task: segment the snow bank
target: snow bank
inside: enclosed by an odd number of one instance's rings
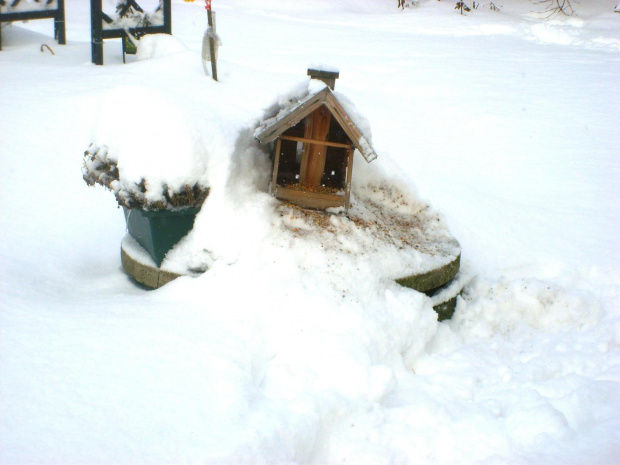
[[[166,56],[187,51],[187,46],[174,36],[166,34],[151,34],[141,37],[137,44],[136,58],[141,61],[165,57]]]
[[[88,2],[67,0],[69,45],[57,48],[55,56],[40,54],[41,35],[50,36],[49,24],[40,20],[3,29],[0,97],[10,114],[0,125],[4,176],[0,237],[0,463],[303,463],[512,463],[611,464],[620,456],[617,433],[620,429],[620,281],[617,268],[618,190],[616,60],[613,49],[531,41],[533,20],[506,11],[523,2],[510,1],[500,13],[481,10],[462,18],[450,3],[429,1],[399,13],[355,14],[359,2],[248,5],[236,0],[218,5],[218,30],[227,45],[221,49],[220,84],[205,77],[200,62],[200,42],[206,23],[201,3],[174,2],[175,34],[188,42],[188,50],[121,66],[120,47],[108,47],[104,68],[89,65]],[[293,211],[284,210],[266,193],[269,158],[253,139],[256,116],[308,86],[305,68],[312,61],[337,62],[342,71],[338,86],[370,121],[379,158],[371,164],[356,163],[353,195],[360,220],[376,202],[392,215],[419,211],[429,197],[442,213],[435,233],[449,226],[462,243],[472,271],[480,276],[465,288],[452,321],[438,323],[429,298],[388,280],[391,262],[368,236],[331,233]],[[145,122],[156,112],[140,112],[141,100],[112,90],[120,84],[141,89],[136,94],[172,109],[151,125],[166,128],[185,150],[177,166],[159,165],[186,178],[203,179],[213,190],[178,256],[211,266],[201,277],[183,277],[152,293],[136,287],[122,271],[117,250],[125,233],[122,215],[108,191],[86,188],[79,177],[80,154],[88,145],[93,124],[121,141],[131,137],[102,114],[113,116],[149,135],[143,144],[163,158],[155,139],[171,146]],[[584,17],[584,35],[618,40],[614,13],[597,3],[602,18]],[[352,220],[332,215],[344,232]],[[204,162],[197,174],[179,168]],[[120,166],[127,155],[121,147],[115,154]],[[227,108],[217,120],[211,107]],[[330,252],[318,250],[327,236]],[[393,11],[395,1],[377,6]],[[315,6],[331,8],[328,16]]]
[[[88,152],[85,160],[87,173],[97,163],[107,167],[112,162],[120,180],[102,183],[114,191],[119,202],[126,206],[142,205],[146,207],[171,203],[170,198],[189,186],[210,187],[209,197],[197,217],[195,231],[170,252],[161,267],[166,270],[187,275],[191,269],[208,269],[219,256],[231,261],[248,254],[253,257],[258,249],[281,248],[286,244],[290,252],[306,263],[303,268],[328,268],[330,272],[355,267],[365,279],[377,280],[402,278],[441,267],[457,258],[460,252],[457,241],[451,237],[442,218],[427,205],[420,202],[406,185],[384,176],[385,172],[370,165],[355,170],[361,179],[353,178],[352,205],[346,215],[313,213],[280,205],[266,194],[271,173],[267,150],[248,136],[274,121],[283,118],[293,109],[326,87],[324,83],[307,77],[305,86],[294,85],[269,108],[274,116],[255,129],[262,114],[258,112],[234,123],[226,118],[226,108],[210,105],[209,92],[198,92],[190,102],[171,97],[156,88],[122,86],[113,90],[104,97],[93,137],[94,147],[104,147],[104,160],[99,160]],[[362,133],[365,141],[371,139],[369,123],[348,98],[339,93],[337,97]],[[248,100],[251,90],[221,83],[217,93],[239,100]],[[156,118],[137,118],[131,109],[138,108]],[[249,210],[255,211],[253,228],[247,228]],[[221,165],[220,172],[211,173],[208,166]],[[213,122],[208,127],[201,123],[206,117]],[[358,155],[356,164],[369,164]],[[97,173],[84,179],[101,178]],[[250,248],[240,247],[241,243],[254,245]],[[217,145],[204,140],[218,140]],[[233,242],[230,234],[238,236]]]

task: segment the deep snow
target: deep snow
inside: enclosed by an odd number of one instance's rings
[[[620,31],[614,0],[575,4],[579,16],[540,21],[527,1],[504,1],[500,13],[483,7],[463,17],[447,2],[428,1],[400,12],[392,1],[288,2],[281,0],[215,2],[221,47],[217,84],[204,75],[199,49],[207,20],[202,4],[173,1],[173,37],[153,40],[128,65],[122,65],[119,41],[105,42],[105,67],[90,65],[88,2],[67,0],[67,46],[53,44],[50,19],[4,26],[0,68],[0,151],[4,176],[0,236],[0,463],[619,463],[620,367],[619,177]],[[439,211],[461,245],[468,270],[478,276],[467,286],[452,321],[437,324],[429,298],[373,274],[373,263],[355,254],[328,262],[325,254],[289,237],[283,224],[267,221],[274,202],[264,192],[265,158],[237,128],[253,125],[255,115],[307,85],[306,67],[317,62],[337,67],[342,74],[335,86],[368,118],[379,158],[357,174],[403,187]],[[213,191],[186,247],[201,241],[210,245],[210,251],[191,250],[212,268],[200,277],[179,279],[154,292],[137,288],[120,268],[119,247],[124,234],[123,216],[109,191],[86,187],[81,178],[82,152],[118,117],[116,137],[147,133],[159,127],[209,153],[207,166]],[[57,53],[39,52],[45,42]],[[170,142],[159,134],[158,148]]]

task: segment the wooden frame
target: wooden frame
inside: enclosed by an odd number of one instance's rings
[[[348,209],[348,200],[345,195],[334,195],[311,192],[300,191],[286,188],[287,187],[276,186],[274,193],[275,197],[295,205],[313,209],[322,209],[343,207]]]
[[[270,193],[277,198],[306,208],[321,209],[343,207],[347,210],[350,205],[351,185],[354,151],[358,150],[368,163],[376,158],[374,150],[340,104],[328,86],[316,94],[310,96],[296,106],[267,121],[257,132],[256,138],[263,144],[275,141],[274,154],[274,163],[270,188]],[[321,188],[321,181],[325,175],[327,159],[329,156],[333,167],[335,153],[328,155],[329,147],[337,149],[344,149],[346,171],[340,171],[345,167],[336,163],[336,178],[331,178],[333,183],[341,175],[343,194],[333,194],[312,191],[313,186]],[[299,172],[296,177],[302,185],[309,184],[309,190],[294,189],[280,183],[285,179],[290,179],[291,156],[290,147],[285,150],[286,158],[287,174],[278,176],[282,161],[280,156],[284,154],[282,146],[283,141],[302,143],[301,156],[299,163]],[[336,141],[329,139],[330,126],[334,122],[338,131],[342,130]],[[299,122],[306,120],[302,129]]]
[[[312,139],[292,136],[283,135],[277,139],[280,140],[286,140],[305,143],[316,143],[318,142]],[[331,147],[344,148],[350,148],[352,144],[348,144],[326,141],[324,141],[320,144]]]
[[[354,148],[348,145],[342,144],[333,144],[334,146],[346,148],[347,166],[346,177],[344,183],[344,195],[322,193],[307,191],[302,191],[281,186],[277,183],[280,155],[281,139],[277,139],[275,146],[274,166],[270,188],[270,193],[279,199],[300,206],[316,209],[322,209],[342,207],[348,210],[350,203],[351,181],[353,162]],[[307,143],[316,144],[318,142],[308,140]]]
[[[297,106],[281,115],[279,115],[266,122],[264,126],[258,130],[256,137],[261,143],[265,144],[273,141],[280,136],[289,128],[296,124],[322,105],[326,106],[332,115],[347,134],[355,147],[358,149],[367,162],[373,161],[377,156],[375,152],[359,129],[353,122],[345,110],[338,101],[329,87],[326,87],[316,94],[309,96]]]

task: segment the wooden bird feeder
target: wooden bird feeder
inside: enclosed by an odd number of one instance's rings
[[[368,163],[378,157],[364,136],[332,91],[338,72],[309,69],[308,73],[312,78],[322,80],[328,86],[309,96],[292,108],[266,122],[256,135],[257,139],[263,144],[274,143],[274,163],[270,191],[277,198],[306,208],[319,209],[336,208],[340,207],[349,208],[354,151],[357,150]]]

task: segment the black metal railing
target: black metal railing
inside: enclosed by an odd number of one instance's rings
[[[38,0],[25,7],[26,3],[19,0],[0,0],[0,22],[24,21],[38,19],[54,19],[54,38],[62,45],[66,44],[65,15],[65,4],[64,0]],[[0,50],[2,50],[2,36],[0,27]]]
[[[112,16],[102,11],[102,0],[91,0],[91,48],[92,62],[98,65],[103,65],[103,40],[111,38],[123,38],[123,59],[125,58],[126,48],[126,40],[135,39],[147,34],[165,33],[171,35],[171,0],[159,0],[159,5],[153,13],[146,13],[135,0],[124,0],[117,5],[117,10]]]

